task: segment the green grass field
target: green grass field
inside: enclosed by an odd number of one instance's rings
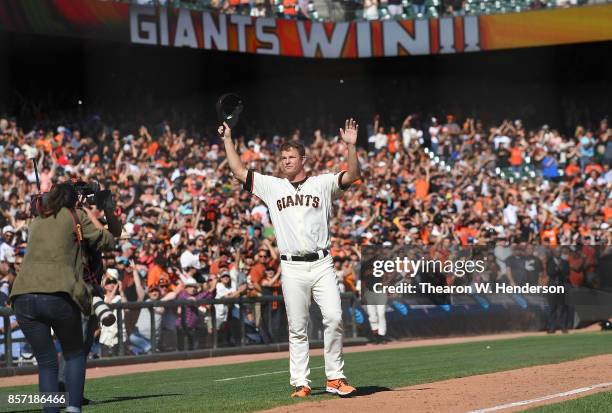
[[[564,402],[552,404],[527,410],[528,413],[603,413],[612,411],[612,392],[602,392],[595,394]]]
[[[86,384],[86,396],[97,401],[96,405],[87,407],[87,412],[233,412],[252,411],[300,402],[289,398],[288,360],[283,359],[228,365],[144,373],[90,380]],[[602,333],[579,334],[536,337],[401,349],[351,353],[345,356],[345,371],[351,383],[366,392],[430,382],[453,378],[571,360],[588,356],[612,352],[612,334]],[[312,357],[311,362],[311,375],[314,399],[322,400],[332,397],[323,393],[324,377],[322,357]],[[0,388],[0,411],[29,410],[23,408],[10,410],[5,403],[7,394],[35,392],[35,385],[11,388]]]

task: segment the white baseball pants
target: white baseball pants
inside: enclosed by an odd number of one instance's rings
[[[323,317],[324,331],[324,355],[326,376],[328,380],[344,378],[342,310],[340,296],[331,255],[314,262],[295,262],[281,261],[283,294],[288,318],[289,334],[290,368],[290,385],[295,386],[309,385],[309,345],[307,333],[310,316],[309,309],[312,297],[320,308]]]
[[[380,304],[378,305],[366,305],[366,309],[367,311],[370,324],[372,330],[378,330],[378,335],[386,335],[387,328],[386,321],[386,304]]]

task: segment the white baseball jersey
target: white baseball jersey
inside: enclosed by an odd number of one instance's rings
[[[329,218],[332,212],[332,202],[345,188],[341,187],[341,179],[345,171],[335,174],[325,174],[309,177],[304,181],[292,184],[288,179],[264,175],[257,172],[249,171],[244,187],[266,203],[274,229],[280,253],[290,255],[302,255],[330,248]]]

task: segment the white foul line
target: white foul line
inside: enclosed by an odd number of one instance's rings
[[[290,371],[286,370],[281,370],[283,371],[277,371],[258,374],[235,377],[220,379],[215,380],[215,382],[218,382],[236,380],[246,378],[258,377],[261,376],[277,374],[287,373]],[[311,368],[311,370],[324,368],[324,366],[319,366]]]
[[[517,407],[561,397],[565,397],[573,395],[590,391],[594,389],[608,387],[612,386],[612,381],[607,383],[602,383],[555,394],[551,395],[543,396],[538,398],[527,400],[515,402],[474,411],[468,413],[484,413],[496,411],[513,407]]]

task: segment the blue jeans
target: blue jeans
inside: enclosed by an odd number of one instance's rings
[[[56,294],[25,294],[15,297],[13,307],[19,324],[27,340],[30,344],[38,364],[39,376],[39,392],[58,392],[58,363],[57,354],[51,334],[51,327],[60,342],[64,357],[66,361],[66,389],[68,393],[68,406],[81,410],[85,377],[85,365],[84,348],[81,323],[81,313],[75,303],[66,293]],[[44,408],[45,412],[59,412],[59,408]]]
[[[92,348],[94,344],[94,336],[95,332],[98,327],[98,318],[93,314],[89,316],[82,315],[81,319],[81,323],[83,332],[84,348],[83,352],[85,359],[85,363],[87,363],[87,359]],[[59,359],[59,369],[58,378],[59,382],[65,383],[65,370],[66,364],[62,354]],[[61,348],[57,351],[61,352]]]
[[[140,334],[138,330],[129,335],[129,341],[132,345],[136,347],[135,350],[139,354],[150,352],[152,348],[150,340]]]
[[[423,14],[424,16],[426,9],[425,4],[418,5],[416,4],[412,4],[414,14]]]
[[[591,162],[592,158],[593,157],[587,156],[584,156],[580,157],[580,164],[581,172],[584,173],[586,166]]]

